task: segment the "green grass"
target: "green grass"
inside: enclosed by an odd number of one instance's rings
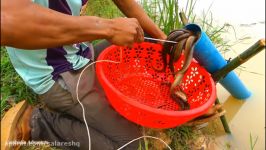
[[[177,150],[190,150],[191,148],[191,141],[195,140],[197,137],[197,135],[191,127],[182,126],[180,127],[175,128],[171,129],[168,129],[167,132],[168,135],[172,140],[170,144],[171,148]]]
[[[254,150],[256,144],[258,140],[258,135],[255,140],[254,142],[253,140],[253,138],[250,132],[250,138],[249,136],[250,142],[250,150]]]
[[[199,136],[199,131],[187,126],[180,126],[178,127],[169,129],[161,130],[156,130],[147,128],[143,128],[143,131],[145,135],[153,136],[159,138],[165,142],[174,150],[189,150],[195,148],[193,147],[199,143],[197,143],[197,139]],[[166,149],[168,150],[166,146],[161,141],[149,138],[145,138],[145,149],[143,150],[150,150],[148,149],[157,150],[162,150]]]
[[[167,34],[171,32],[174,29],[178,29],[183,27],[182,23],[178,14],[180,11],[179,5],[178,4],[178,0],[141,0],[140,3],[143,7],[147,13],[150,18]]]
[[[19,77],[12,65],[7,54],[7,50],[3,47],[1,47],[1,119],[4,114],[5,111],[12,105],[22,100],[27,100],[30,104],[34,104],[35,103],[37,99],[36,95],[32,92],[30,88],[25,85],[23,80]]]
[[[87,15],[97,16],[105,18],[109,18],[109,19],[113,18],[120,17],[124,16],[120,10],[115,6],[112,0],[90,0],[88,3],[88,7],[86,9]]]
[[[229,41],[225,41],[222,37],[222,34],[227,33],[232,29],[234,30],[234,29],[230,24],[226,23],[221,26],[214,23],[214,19],[210,10],[211,6],[211,4],[208,9],[208,10],[199,15],[194,14],[194,10],[197,5],[198,0],[187,0],[187,2],[185,8],[180,8],[178,4],[180,0],[141,0],[140,2],[150,18],[152,18],[157,25],[167,34],[173,30],[183,28],[183,24],[179,15],[180,11],[184,12],[189,21],[189,23],[195,23],[199,25],[206,33],[221,53],[225,53],[230,50],[231,45],[229,45]]]

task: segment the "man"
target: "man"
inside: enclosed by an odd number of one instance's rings
[[[107,19],[91,16],[79,16],[81,8],[85,4],[87,0],[1,0],[1,45],[6,47],[11,61],[15,69],[29,87],[40,96],[40,98],[51,111],[36,108],[26,107],[17,127],[20,132],[15,134],[21,134],[23,138],[18,140],[27,140],[56,142],[80,142],[79,146],[73,146],[60,145],[59,147],[63,149],[88,149],[89,147],[87,132],[82,116],[82,110],[77,101],[76,88],[77,80],[81,70],[88,64],[95,59],[100,52],[106,45],[95,46],[95,52],[92,46],[87,42],[99,39],[105,39],[112,44],[131,47],[136,42],[142,42],[144,38],[143,30],[154,38],[165,39],[166,36],[145,13],[141,7],[133,0],[113,0],[118,7],[128,18],[123,18]],[[85,108],[87,121],[90,129],[92,150],[111,150],[116,149],[133,139],[141,136],[138,126],[128,121],[115,112],[109,105],[95,75],[94,67],[90,67],[82,77],[80,83],[79,96]],[[135,150],[138,148],[138,141],[125,148]]]

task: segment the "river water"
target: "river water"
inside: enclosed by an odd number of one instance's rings
[[[233,98],[221,85],[217,85],[217,91],[218,97],[223,104],[226,111],[227,111],[226,116],[229,122],[229,125],[232,131],[232,135],[226,135],[223,130],[220,122],[219,127],[215,129],[216,139],[215,145],[216,149],[250,150],[250,135],[252,136],[253,144],[257,137],[257,141],[254,148],[256,150],[265,150],[265,50],[255,56],[236,70],[236,72],[244,83],[252,93],[251,97],[245,101]],[[233,31],[223,35],[225,39],[230,41],[231,44],[235,44],[231,47],[231,51],[225,54],[226,59],[233,58],[245,50],[258,40],[265,37],[265,0],[254,0],[250,1],[236,0],[198,0],[195,8],[195,12],[197,15],[208,9],[211,4],[212,6],[210,10],[217,24],[227,23],[233,25],[236,35],[236,37]],[[180,1],[180,6],[185,6],[185,1]]]

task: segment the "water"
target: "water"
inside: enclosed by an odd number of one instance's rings
[[[212,124],[212,127],[216,127],[214,131],[216,136],[214,145],[210,150],[217,149],[250,150],[251,143],[250,142],[250,134],[252,137],[253,143],[258,136],[258,139],[254,149],[257,150],[265,150],[265,50],[252,58],[247,62],[236,69],[235,71],[244,83],[253,94],[250,98],[245,101],[235,99],[221,86],[217,84],[217,96],[223,104],[226,111],[227,111],[226,116],[233,135],[226,135],[218,119],[216,120],[216,124]],[[260,39],[265,38],[265,0],[254,0],[250,1],[236,0],[197,0],[194,12],[197,16],[200,16],[210,8],[210,12],[212,13],[215,24],[221,26],[225,23],[232,25],[234,29],[229,30],[229,33],[223,34],[224,39],[230,42],[229,44],[233,44],[230,51],[224,55],[226,59],[235,57]],[[187,1],[179,0],[179,5],[184,9]]]
[[[251,59],[236,70],[240,78],[254,95],[245,101],[234,99],[224,88],[219,85],[217,86],[218,98],[224,103],[224,107],[227,112],[226,116],[229,122],[229,125],[232,131],[232,135],[230,136],[225,134],[220,123],[216,131],[216,140],[215,145],[216,149],[224,149],[228,148],[231,149],[246,150],[250,149],[250,133],[254,142],[257,136],[258,140],[255,146],[255,150],[265,150],[265,74],[265,50]],[[229,23],[235,27],[236,37],[233,30],[229,33],[223,35],[225,39],[230,41],[230,43],[234,45],[229,53],[224,54],[226,58],[233,58],[245,50],[258,40],[265,37],[265,0],[255,0],[251,1],[235,0],[225,0],[221,1],[205,0],[198,0],[196,6],[195,12],[197,15],[208,9],[212,3],[211,11],[217,24]],[[180,1],[180,6],[185,6],[185,1]]]

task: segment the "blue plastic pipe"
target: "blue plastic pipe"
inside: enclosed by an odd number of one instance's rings
[[[217,71],[227,64],[227,62],[220,53],[206,34],[207,33],[203,32],[199,26],[195,24],[189,24],[185,26],[185,29],[189,30],[195,33],[199,33],[200,37],[195,45],[194,53],[193,55],[194,57],[199,63],[202,66],[211,74]],[[221,80],[219,82],[232,96],[238,99],[244,100],[248,98],[252,95],[250,91],[246,88],[242,81],[239,78],[234,71],[232,71],[229,73]]]

